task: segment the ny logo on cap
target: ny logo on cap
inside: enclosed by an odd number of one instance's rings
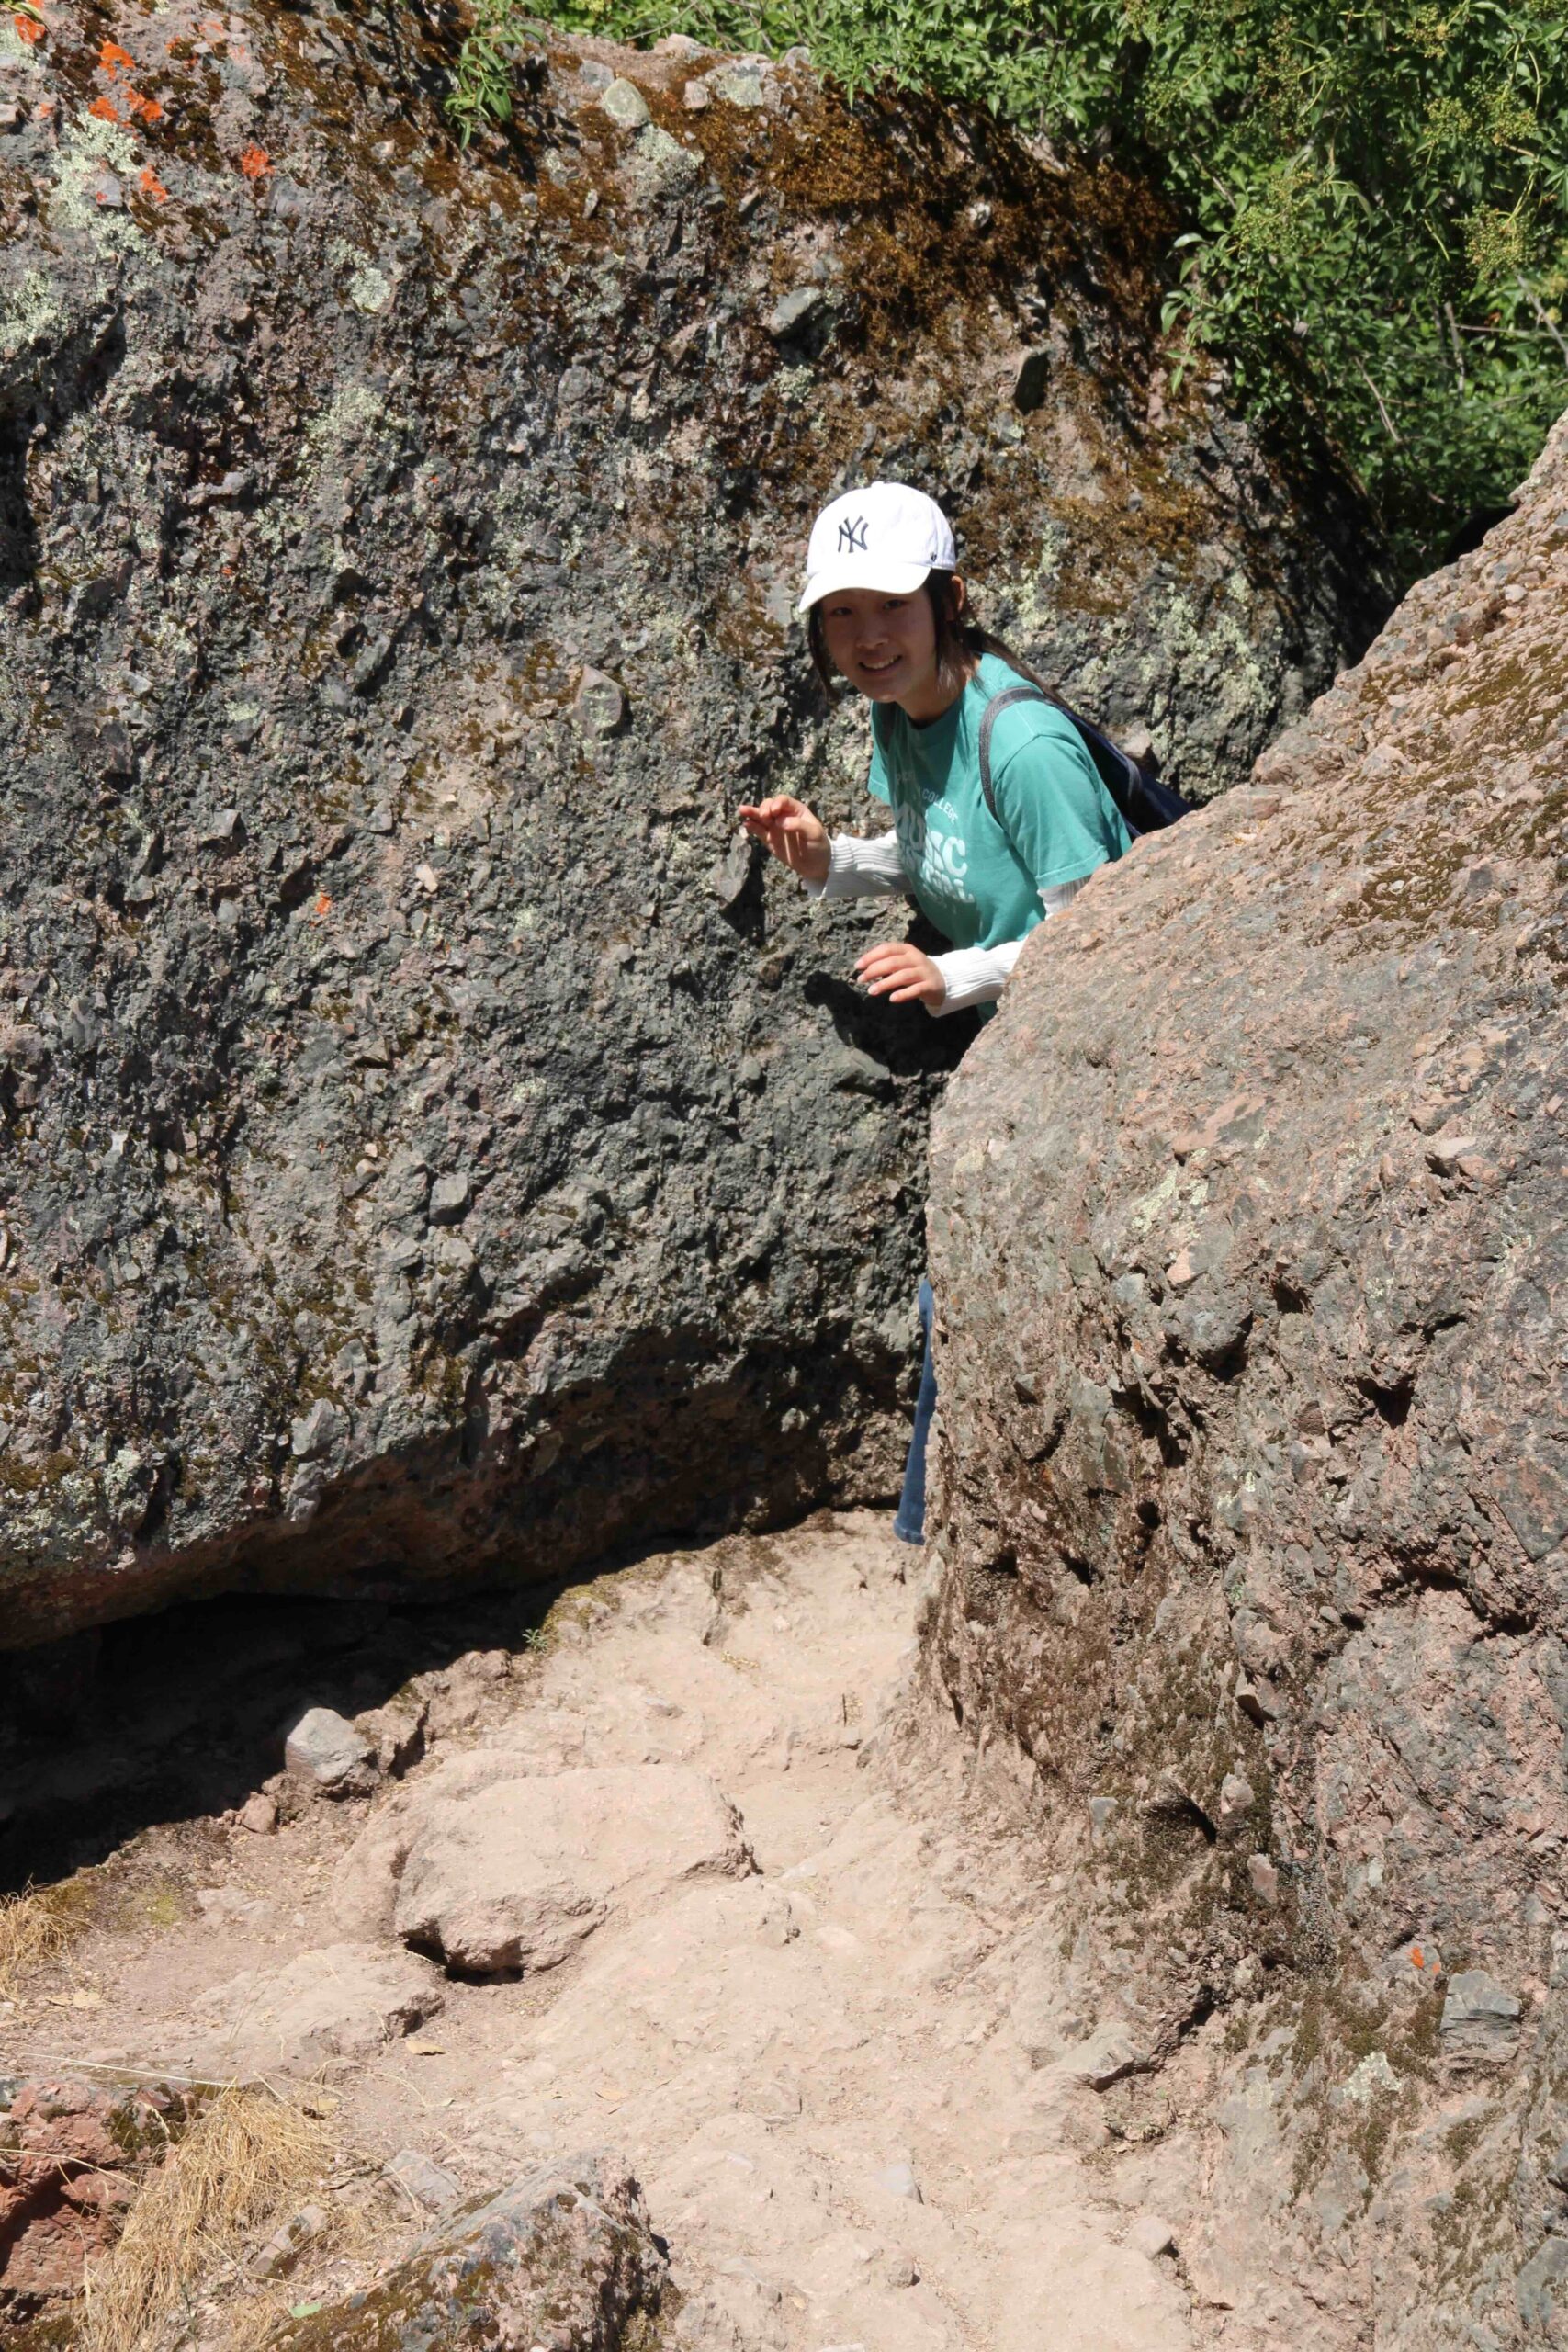
[[[852,521],[845,519],[839,525],[838,544],[839,551],[867,552],[867,525],[864,517]]]

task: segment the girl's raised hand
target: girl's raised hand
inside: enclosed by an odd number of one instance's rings
[[[919,1001],[934,1012],[941,1009],[946,999],[945,982],[934,961],[907,941],[876,945],[861,956],[855,966],[856,974],[872,996],[887,996],[894,1004]]]
[[[755,806],[744,805],[738,810],[740,820],[752,837],[762,842],[772,854],[805,879],[817,883],[826,880],[829,868],[829,845],[827,829],[806,805],[787,796],[774,796]]]

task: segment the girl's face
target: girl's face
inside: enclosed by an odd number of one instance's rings
[[[840,591],[824,599],[821,607],[824,643],[832,663],[852,685],[873,701],[898,703],[914,720],[938,715],[947,700],[937,683],[935,619],[930,598],[923,589],[903,597],[860,589]]]

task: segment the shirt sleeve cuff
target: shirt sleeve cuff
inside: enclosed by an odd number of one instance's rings
[[[804,882],[807,896],[814,899],[836,900],[868,895],[893,895],[905,891],[907,884],[898,853],[896,831],[872,840],[851,836],[836,836],[830,841],[829,872],[822,883]]]
[[[932,959],[943,980],[945,994],[942,1005],[934,1009],[938,1016],[997,1000],[1002,992],[1017,961],[1023,943],[1016,940],[995,947],[954,950]]]

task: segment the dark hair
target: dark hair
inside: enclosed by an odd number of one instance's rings
[[[966,601],[962,609],[954,592],[954,573],[932,569],[922,584],[931,606],[935,628],[937,676],[944,691],[956,697],[973,675],[978,661],[987,654],[999,658],[1021,676],[1055,699],[1056,691],[1003,641],[979,625]],[[812,662],[829,701],[837,701],[840,690],[838,676],[827,650],[820,603],[810,607],[807,621],[807,641]]]

